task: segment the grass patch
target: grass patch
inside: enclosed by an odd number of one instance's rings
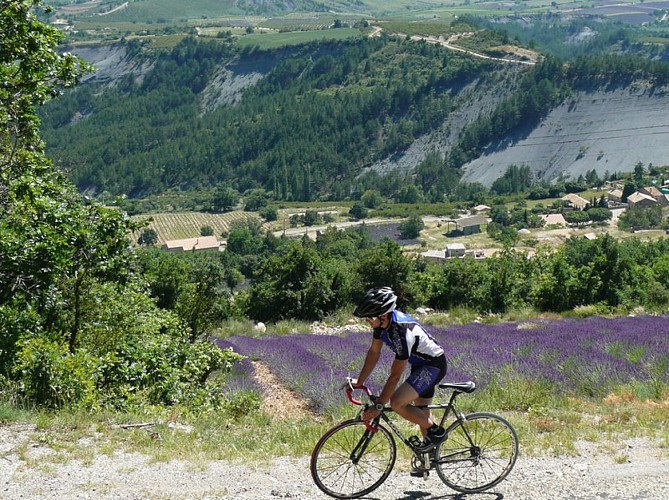
[[[331,40],[343,40],[360,36],[360,31],[353,28],[341,28],[336,29],[313,31],[304,31],[272,33],[256,33],[247,35],[237,38],[237,44],[243,47],[248,46],[258,46],[261,50],[272,49],[288,46],[304,44],[316,41]]]
[[[308,455],[321,435],[336,422],[355,415],[356,408],[346,404],[335,417],[325,416],[317,422],[307,417],[297,420],[283,420],[274,418],[260,410],[252,410],[244,415],[232,417],[224,411],[187,419],[179,419],[178,425],[163,412],[134,415],[108,413],[104,415],[81,412],[61,412],[32,414],[39,427],[14,450],[27,467],[42,469],[74,459],[90,464],[98,454],[111,454],[118,451],[143,453],[153,461],[186,460],[196,469],[202,467],[203,461],[218,460],[265,463],[275,457],[285,456],[298,457]],[[517,431],[523,453],[529,456],[552,455],[574,456],[578,454],[578,442],[592,442],[616,462],[625,460],[618,445],[626,439],[643,437],[656,441],[669,452],[666,415],[669,408],[669,387],[665,386],[664,400],[641,400],[628,388],[622,387],[600,400],[568,397],[554,397],[548,387],[533,387],[530,381],[487,389],[470,396],[459,397],[459,409],[467,413],[478,411],[490,411],[506,417]],[[505,411],[508,400],[525,400],[527,411]],[[406,437],[417,432],[413,426],[394,417]],[[154,422],[153,426],[122,428],[119,424],[134,422]],[[399,464],[408,464],[409,452],[399,444]],[[35,456],[32,443],[38,443],[42,453]],[[31,414],[18,412],[13,415],[22,419]]]

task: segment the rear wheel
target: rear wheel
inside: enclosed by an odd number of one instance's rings
[[[313,480],[320,490],[334,498],[357,498],[374,490],[384,482],[392,470],[396,457],[396,445],[393,437],[385,427],[378,425],[376,432],[370,431],[362,420],[348,420],[330,429],[317,443],[311,455],[310,469]]]
[[[468,493],[482,492],[501,482],[511,471],[516,461],[518,453],[518,439],[514,429],[504,418],[493,414],[483,413],[475,413],[467,416],[465,420],[458,420],[447,429],[447,438],[437,446],[435,452],[437,473],[444,483],[459,492]]]

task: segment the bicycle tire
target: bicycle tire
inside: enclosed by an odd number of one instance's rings
[[[371,432],[362,420],[347,420],[332,428],[323,435],[316,445],[311,455],[310,466],[311,475],[318,488],[329,496],[342,499],[359,497],[367,494],[377,488],[387,479],[393,468],[396,458],[396,444],[392,434],[380,423],[376,432]]]
[[[498,415],[487,413],[474,413],[467,416],[465,420],[457,420],[447,430],[447,437],[435,449],[435,466],[439,477],[447,486],[461,493],[479,493],[496,485],[508,476],[515,464],[518,454],[518,440],[516,432],[508,421]]]

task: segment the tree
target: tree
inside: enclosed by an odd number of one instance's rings
[[[320,320],[327,314],[344,305],[350,290],[350,277],[342,268],[342,262],[338,260],[326,260],[321,257],[311,242],[290,241],[280,253],[269,256],[257,270],[248,301],[248,313],[250,317],[263,321],[277,321],[283,319],[295,319]]]
[[[210,236],[214,235],[214,228],[209,225],[205,225],[200,228],[200,236]]]
[[[401,187],[399,192],[397,198],[398,203],[414,204],[420,202],[421,194],[419,188],[413,184],[409,184]]]
[[[212,208],[216,211],[227,212],[232,211],[235,206],[239,201],[239,193],[233,189],[227,186],[219,185],[214,194],[212,201]]]
[[[401,302],[405,303],[410,300],[409,293],[409,281],[413,271],[411,261],[403,254],[402,249],[396,242],[387,239],[364,251],[359,255],[355,266],[360,282],[359,290],[364,291],[372,287],[389,286],[396,292]]]
[[[371,209],[377,208],[381,204],[382,200],[381,193],[377,190],[373,189],[369,189],[362,195],[360,200],[365,207]]]
[[[573,210],[564,213],[564,217],[567,222],[571,224],[580,225],[584,224],[590,220],[590,218],[587,212],[579,210]]]
[[[319,223],[321,220],[320,214],[315,210],[307,210],[305,213],[303,222],[305,226],[312,226]]]
[[[422,217],[418,215],[412,215],[407,219],[401,222],[399,228],[400,235],[402,239],[414,239],[418,237],[421,230],[423,230],[425,226]]]
[[[258,211],[262,208],[268,205],[268,201],[267,194],[263,189],[253,189],[246,192],[244,196],[244,203],[245,201],[244,210],[247,211]]]
[[[144,291],[143,278],[134,273],[135,256],[130,249],[130,233],[141,228],[119,210],[107,208],[79,195],[73,185],[55,168],[44,152],[35,108],[75,84],[86,65],[72,55],[55,50],[61,35],[57,30],[41,22],[36,13],[40,6],[39,0],[3,1],[0,13],[0,156],[0,378],[13,380],[19,397],[34,404],[55,407],[67,405],[89,408],[108,406],[126,407],[134,404],[173,404],[181,398],[197,400],[195,393],[211,370],[223,368],[229,357],[210,343],[189,343],[186,327],[174,316],[160,311]]]
[[[596,207],[594,208],[590,208],[587,212],[589,219],[594,222],[604,222],[610,220],[612,217],[612,212],[608,208]]]
[[[624,230],[647,229],[660,227],[663,221],[662,212],[662,207],[657,204],[649,207],[638,206],[625,210],[620,216],[618,220],[618,227]]]
[[[150,228],[146,228],[141,231],[137,241],[139,245],[144,246],[151,246],[155,245],[158,241],[158,233],[154,229]]]
[[[349,215],[355,219],[365,219],[368,215],[368,211],[362,203],[356,202],[353,206],[349,211]]]
[[[259,215],[269,222],[272,221],[276,221],[278,218],[278,210],[276,206],[272,205],[267,205],[269,206],[264,207],[259,210]]]

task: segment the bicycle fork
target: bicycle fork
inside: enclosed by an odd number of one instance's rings
[[[355,447],[351,452],[349,458],[354,465],[357,465],[360,459],[364,454],[371,440],[375,433],[369,429],[366,430],[361,438]]]

